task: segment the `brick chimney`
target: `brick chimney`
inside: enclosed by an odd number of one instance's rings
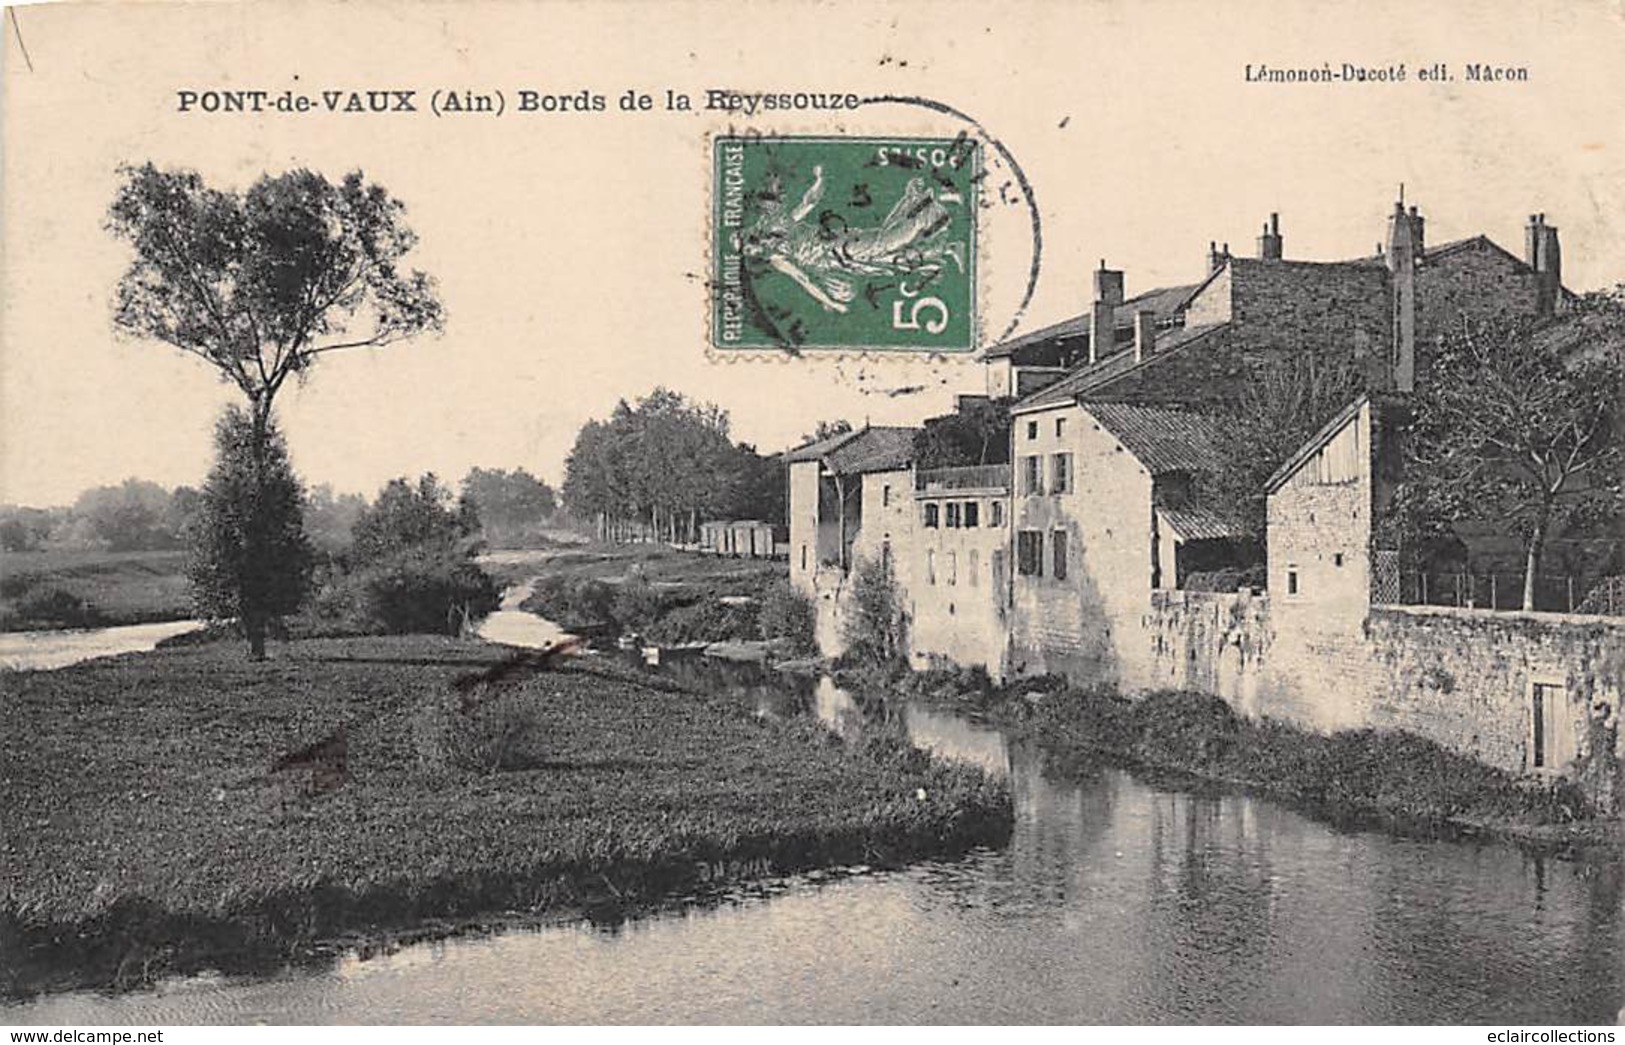
[[[1111,353],[1115,347],[1115,308],[1124,302],[1124,273],[1120,270],[1108,270],[1103,259],[1094,275],[1094,295],[1090,319],[1089,362],[1093,363]]]
[[[1283,241],[1280,233],[1278,213],[1271,212],[1269,221],[1265,224],[1257,242],[1258,248],[1258,257],[1263,260],[1278,261],[1283,257]]]
[[[1210,245],[1206,271],[1208,275],[1215,273],[1226,265],[1230,258],[1229,244],[1225,243],[1221,249],[1216,242],[1210,240]]]
[[[1526,231],[1526,260],[1537,277],[1537,314],[1544,316],[1549,315],[1554,311],[1561,285],[1561,255],[1557,227],[1546,224],[1544,212],[1530,216]]]
[[[1154,352],[1156,335],[1156,312],[1143,309],[1136,312],[1134,323],[1134,358],[1137,363],[1142,361]]]
[[[1414,391],[1415,369],[1416,297],[1416,269],[1422,255],[1423,221],[1414,205],[1407,214],[1402,200],[1396,203],[1389,219],[1386,260],[1390,273],[1392,309],[1390,389],[1404,393]]]

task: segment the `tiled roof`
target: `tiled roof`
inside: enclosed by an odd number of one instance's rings
[[[1023,349],[1075,339],[1080,349],[1088,345],[1090,326],[1090,312],[1079,315],[1017,337],[988,349],[984,354],[984,358],[999,358],[1013,355]],[[1160,318],[1176,314],[1201,284],[1190,284],[1149,290],[1125,301],[1114,309],[1114,328],[1132,328],[1136,313],[1146,310],[1152,311]]]
[[[857,437],[861,430],[854,430],[827,437],[821,440],[815,440],[785,452],[783,456],[786,462],[791,463],[806,461],[819,460],[828,453]]]
[[[1197,325],[1162,332],[1156,339],[1153,353],[1137,361],[1132,348],[1124,349],[1093,364],[1087,364],[1017,402],[1012,409],[1017,411],[1066,404],[1101,390],[1113,380],[1142,367],[1156,366],[1176,351],[1186,348],[1228,325],[1223,323]]]
[[[1176,507],[1159,507],[1158,511],[1180,538],[1187,540],[1226,539],[1243,539],[1251,536],[1244,524],[1227,514],[1212,508],[1193,505]]]
[[[1218,445],[1218,425],[1211,416],[1182,410],[1104,402],[1091,402],[1084,405],[1087,412],[1145,466],[1153,476],[1173,472],[1214,472],[1223,464]]]
[[[786,453],[786,460],[792,463],[807,461],[823,461],[835,474],[858,474],[907,468],[913,461],[913,439],[919,429],[897,426],[867,426],[861,429],[804,445]]]

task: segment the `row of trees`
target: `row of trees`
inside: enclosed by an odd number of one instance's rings
[[[137,551],[182,550],[188,547],[189,526],[199,513],[201,491],[186,485],[170,490],[153,481],[131,478],[119,484],[100,486],[84,491],[71,506],[47,508],[0,505],[0,552],[59,551]],[[552,487],[524,469],[503,470],[475,467],[461,481],[462,494],[476,511],[485,544],[495,547],[522,547],[543,537],[558,508]],[[356,493],[336,493],[329,484],[319,484],[304,491],[302,507],[304,532],[317,554],[338,555],[349,549],[355,524],[368,507],[368,498]]]
[[[198,492],[187,486],[171,491],[156,483],[131,478],[118,485],[100,486],[84,491],[71,506],[45,509],[7,505],[0,508],[0,550],[11,552],[50,550],[87,550],[140,551],[184,548],[186,523],[196,511]]]
[[[786,477],[777,458],[760,456],[752,446],[730,441],[728,414],[713,404],[691,401],[679,393],[659,388],[634,403],[619,402],[608,420],[589,422],[581,429],[567,460],[562,494],[565,507],[576,519],[593,523],[601,537],[613,539],[638,533],[674,541],[695,541],[701,521],[718,518],[756,519],[777,524],[786,517]]]

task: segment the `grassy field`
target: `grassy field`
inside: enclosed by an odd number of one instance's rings
[[[480,680],[512,652],[463,640],[417,637],[301,641],[277,647],[271,663],[247,664],[237,642],[184,647],[7,679],[0,753],[5,797],[0,823],[0,989],[16,995],[54,984],[127,982],[172,969],[283,959],[342,933],[374,934],[504,910],[544,915],[598,908],[626,910],[698,887],[722,867],[776,873],[834,863],[881,864],[1003,840],[1010,828],[1009,793],[978,773],[937,763],[897,743],[847,747],[812,723],[770,723],[731,698],[697,693],[583,657],[550,669],[518,661],[503,678]],[[290,752],[341,735],[347,747],[344,774],[273,769]]]
[[[5,553],[0,559],[0,631],[115,625],[186,619],[192,615],[184,569],[183,551],[133,552],[48,552]]]

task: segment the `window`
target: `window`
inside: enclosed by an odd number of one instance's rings
[[[968,553],[967,569],[968,581],[969,586],[974,587],[979,587],[979,552],[971,549]]]
[[[1017,536],[1018,574],[1025,576],[1042,576],[1043,535],[1041,531],[1020,531]]]
[[[800,569],[804,571],[807,569],[808,551],[808,547],[804,542],[800,547]]]
[[[1052,557],[1053,563],[1052,576],[1058,580],[1064,580],[1067,576],[1067,555],[1068,551],[1067,532],[1063,530],[1055,530],[1052,536]]]
[[[947,585],[956,585],[957,581],[957,556],[955,552],[951,551],[946,553],[946,563]]]
[[[1043,494],[1042,458],[1037,455],[1023,456],[1023,494],[1031,496]]]
[[[938,528],[939,524],[939,505],[935,503],[929,503],[924,506],[924,526],[927,528]]]
[[[957,502],[952,502],[947,505],[946,520],[946,526],[949,528],[961,528],[961,505]]]
[[[1003,515],[1004,515],[1002,502],[998,501],[993,501],[990,506],[990,526],[995,527],[1002,527],[1004,522]]]
[[[1334,566],[1341,568],[1344,564],[1344,555],[1341,551],[1334,554],[1333,559]]]
[[[1063,416],[1055,419],[1055,434],[1057,438],[1064,437],[1066,420]]]
[[[930,585],[936,585],[935,554],[934,550],[928,549],[926,553],[926,569],[927,583]]]
[[[1298,568],[1294,565],[1289,565],[1287,569],[1287,595],[1298,595],[1300,589]]]
[[[889,538],[883,539],[881,547],[881,563],[883,572],[889,576],[892,571],[892,550]]]
[[[1036,439],[1038,435],[1038,421],[1030,421],[1027,426],[1027,437],[1029,440]]]
[[[1058,453],[1051,456],[1051,492],[1058,494],[1065,493],[1071,489],[1072,453]]]
[[[964,528],[977,528],[979,525],[979,503],[974,501],[969,501],[964,504],[963,508]]]
[[[890,484],[883,484],[882,489],[882,507],[888,507],[891,503],[891,488]]]

